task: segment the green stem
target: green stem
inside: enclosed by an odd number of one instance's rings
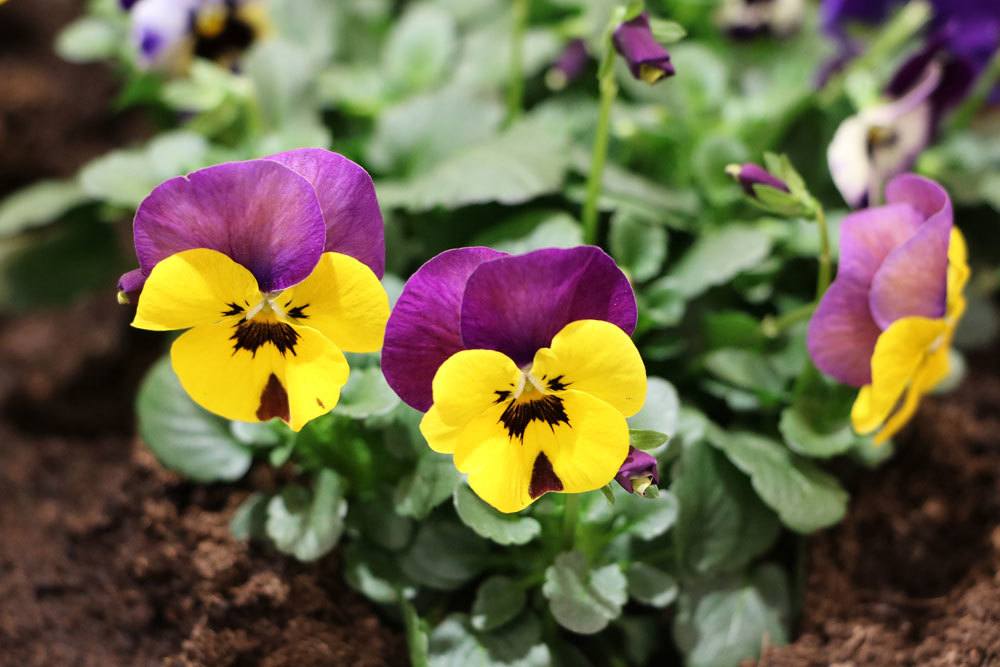
[[[821,204],[816,203],[815,212],[816,221],[819,231],[820,248],[816,295],[817,302],[824,295],[831,282],[832,272],[831,256],[829,236],[829,230],[824,210]]]
[[[766,316],[761,323],[761,328],[764,335],[770,338],[774,338],[778,336],[796,323],[809,319],[815,310],[817,303],[809,303],[789,311],[779,316]]]
[[[572,550],[575,542],[576,532],[580,509],[580,494],[571,493],[564,496],[566,500],[564,506],[562,544],[565,551]]]
[[[994,88],[1000,79],[1000,51],[998,51],[991,60],[987,68],[979,77],[972,93],[953,114],[948,126],[948,133],[966,128],[971,122],[975,115],[985,103]]]
[[[611,110],[617,96],[618,88],[612,72],[600,78],[600,109],[587,185],[586,198],[582,216],[584,244],[597,244],[599,235],[598,224],[599,213],[598,205],[603,183],[603,174],[606,162],[610,133]]]
[[[521,115],[523,108],[524,77],[523,72],[523,46],[529,12],[529,6],[530,0],[513,0],[512,7],[512,16],[513,22],[510,46],[510,65],[507,100],[507,122],[512,123]]]

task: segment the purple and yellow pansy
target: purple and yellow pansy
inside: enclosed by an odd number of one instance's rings
[[[636,299],[627,278],[608,255],[594,246],[543,250],[515,256],[480,247],[445,251],[422,266],[407,282],[388,323],[381,368],[392,388],[411,406],[425,413],[420,427],[432,450],[453,455],[456,467],[468,475],[469,485],[481,498],[502,512],[516,512],[548,492],[578,493],[598,489],[615,479],[629,451],[627,418],[643,407],[646,391],[645,367],[630,337],[636,323]]]
[[[171,346],[171,361],[181,383],[192,399],[207,409],[229,419],[251,422],[279,417],[295,429],[334,408],[350,371],[343,352],[374,352],[380,348],[389,311],[388,298],[379,281],[384,269],[384,230],[372,180],[362,168],[340,155],[321,149],[300,149],[255,160],[216,165],[164,182],[141,203],[134,220],[134,239],[139,268],[121,277],[118,290],[122,301],[138,298],[134,327],[151,330],[187,330]]]
[[[952,204],[945,190],[937,183],[909,173],[894,178],[886,188],[886,205],[851,213],[842,223],[838,274],[816,310],[808,329],[808,349],[816,367],[845,384],[861,388],[850,416],[856,432],[874,435],[875,442],[882,443],[898,432],[913,415],[922,397],[948,376],[950,343],[966,305],[963,291],[970,275],[964,238],[953,224]]]

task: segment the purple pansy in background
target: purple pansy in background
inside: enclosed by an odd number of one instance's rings
[[[747,39],[767,35],[783,37],[793,34],[800,28],[804,20],[806,5],[805,0],[724,0],[716,15],[716,20],[720,27],[733,39]]]
[[[910,173],[893,178],[886,189],[887,204],[850,214],[841,225],[838,275],[819,304],[808,328],[808,350],[816,366],[842,383],[862,388],[852,416],[856,430],[865,433],[881,429],[875,440],[882,442],[902,426],[912,413],[921,395],[935,386],[947,372],[947,357],[952,333],[966,305],[961,293],[969,276],[963,241],[953,222],[952,205],[946,192],[937,183]]]
[[[183,71],[193,56],[203,57],[228,66],[233,65],[237,57],[268,29],[263,0],[121,0],[122,8],[130,12],[132,41],[141,67]]]
[[[751,163],[740,165],[731,165],[725,170],[737,181],[748,196],[756,198],[755,186],[761,186],[768,187],[785,192],[789,192],[789,188],[785,182],[773,175],[761,166]]]
[[[948,67],[960,68],[963,76],[974,80],[986,67],[1000,46],[1000,3],[993,0],[932,0],[934,14],[927,39],[927,47],[914,58],[925,61],[919,66],[914,63],[904,66],[903,75],[910,80],[898,83],[904,89],[910,88],[926,65],[929,53]],[[823,0],[821,9],[823,30],[840,43],[842,56],[837,59],[842,62],[859,51],[859,47],[848,34],[847,28],[851,23],[879,24],[906,3],[900,0]],[[968,89],[955,88],[952,95],[960,98]],[[1000,101],[1000,87],[993,93],[993,101]],[[949,81],[958,73],[946,72],[944,80]],[[900,95],[901,91],[898,86],[892,93]]]
[[[652,455],[644,451],[630,446],[626,459],[614,478],[622,488],[629,493],[644,495],[648,487],[659,485],[659,472],[657,459]]]
[[[665,77],[674,75],[675,71],[668,52],[655,38],[651,30],[648,14],[644,12],[634,18],[621,24],[614,32],[613,39],[616,50],[625,60],[633,76],[637,79],[653,84]]]
[[[453,454],[457,468],[468,475],[470,487],[484,500],[505,513],[520,510],[548,491],[579,492],[600,488],[613,479],[629,451],[627,417],[640,410],[647,390],[643,362],[629,336],[636,324],[636,302],[630,283],[611,258],[596,246],[565,249],[544,249],[515,257],[483,247],[449,250],[428,261],[408,280],[387,325],[381,365],[388,383],[407,404],[426,413],[420,428],[434,451]]]
[[[349,371],[343,352],[372,352],[381,348],[389,301],[379,281],[384,269],[384,230],[372,180],[358,164],[325,149],[299,149],[261,159],[217,165],[163,182],[140,204],[134,220],[134,239],[139,268],[123,276],[118,284],[122,301],[138,298],[134,327],[152,330],[187,330],[171,346],[171,362],[181,384],[198,404],[227,418],[246,422],[280,417],[295,430],[334,407]]]
[[[546,74],[546,84],[554,90],[561,90],[578,78],[585,70],[590,58],[585,43],[582,39],[577,38],[570,41],[565,47],[559,57]]]

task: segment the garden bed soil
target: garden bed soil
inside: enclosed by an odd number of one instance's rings
[[[956,393],[927,400],[902,440],[894,458],[886,465],[852,480],[852,503],[844,523],[809,540],[804,608],[798,625],[799,639],[789,646],[766,650],[759,667],[848,666],[980,667],[1000,665],[1000,356],[996,350],[970,359],[970,375]]]
[[[110,292],[66,311],[30,315],[0,326],[0,443],[0,665],[5,667],[120,666],[126,665],[307,667],[337,665],[371,667],[405,664],[405,649],[398,633],[382,625],[370,606],[344,584],[336,552],[312,565],[300,564],[269,549],[236,541],[227,528],[232,512],[248,492],[244,487],[191,485],[161,468],[133,435],[132,398],[141,373],[161,351],[162,340],[127,328],[127,311],[116,305]],[[264,471],[254,473],[246,485],[266,489],[271,481]]]

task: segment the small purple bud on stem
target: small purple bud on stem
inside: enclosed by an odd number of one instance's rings
[[[645,495],[648,488],[659,484],[659,477],[658,464],[656,458],[646,452],[630,446],[628,454],[615,478],[619,485],[629,493],[634,493],[640,495]]]
[[[739,182],[745,193],[749,196],[755,198],[754,185],[761,185],[769,187],[785,192],[789,192],[789,188],[784,181],[774,176],[761,166],[751,163],[741,165],[733,164],[726,167],[726,172]]]
[[[675,69],[671,63],[669,53],[655,38],[651,30],[648,16],[645,12],[622,24],[615,30],[613,37],[614,47],[625,60],[633,76],[652,85],[664,78],[675,74]]]

